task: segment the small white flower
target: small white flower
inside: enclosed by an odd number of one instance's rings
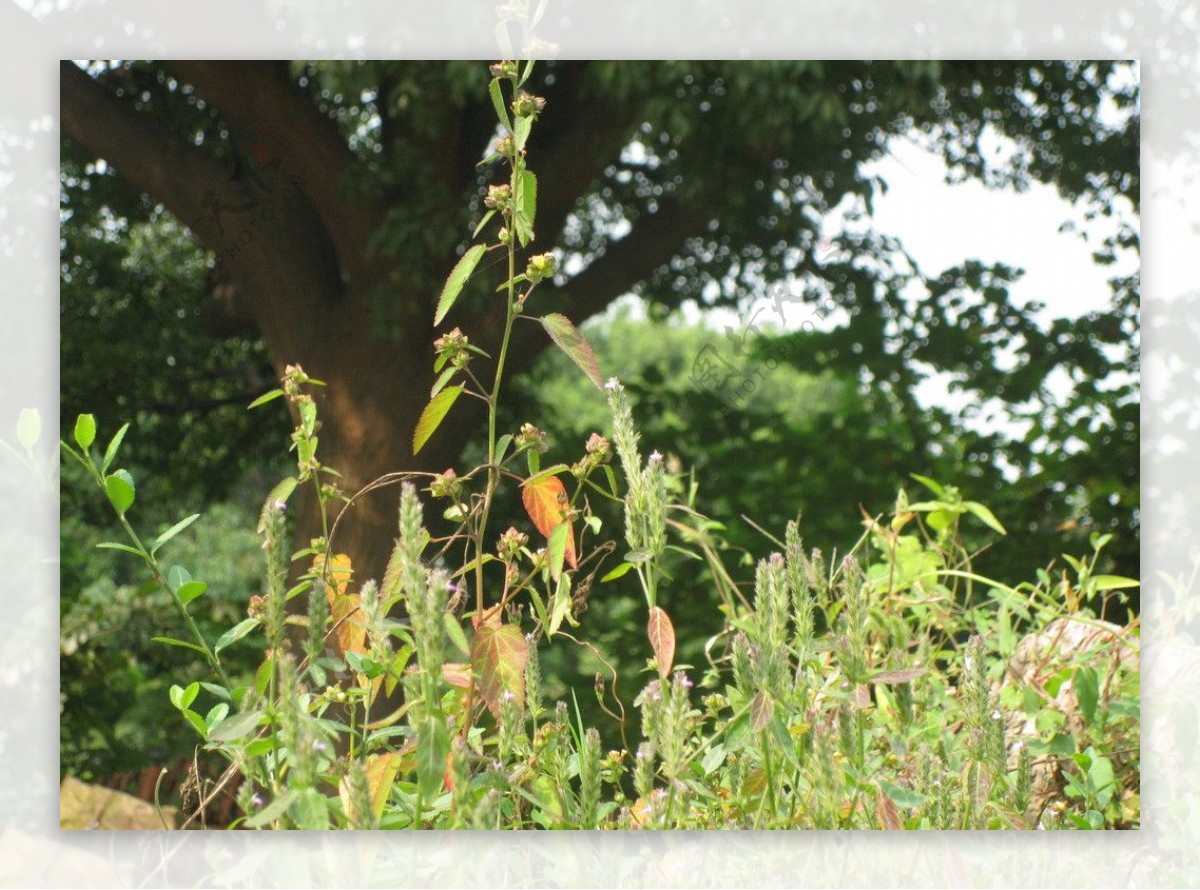
[[[285,501],[277,499],[273,502],[273,507],[277,510],[281,512],[287,511],[286,510],[287,505]]]
[[[652,464],[661,463],[663,459],[663,455],[656,450],[651,453],[649,460]]]
[[[616,377],[612,377],[605,383],[605,389],[610,392],[616,392],[622,389],[622,387],[619,381]]]
[[[991,719],[996,720],[996,721],[1000,720],[1002,715],[999,710],[994,710],[991,715]]]

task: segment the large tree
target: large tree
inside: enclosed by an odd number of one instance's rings
[[[856,374],[900,416],[922,417],[914,390],[929,373],[948,370],[961,389],[1005,402],[1032,424],[1024,441],[962,433],[961,418],[939,413],[931,423],[913,423],[905,447],[915,470],[938,445],[929,432],[962,439],[963,458],[1044,473],[1043,499],[1081,498],[1097,525],[1136,533],[1137,282],[1115,278],[1111,309],[1044,328],[1007,294],[1016,269],[972,263],[926,276],[895,242],[869,230],[841,235],[833,260],[818,245],[827,214],[845,200],[866,215],[879,184],[864,171],[896,137],[910,136],[943,153],[953,178],[975,177],[1000,188],[1047,182],[1092,214],[1114,215],[1120,223],[1097,259],[1138,247],[1129,219],[1138,209],[1137,82],[1122,63],[907,62],[673,63],[559,62],[540,64],[527,88],[549,100],[530,145],[529,164],[540,180],[536,251],[558,250],[563,271],[547,299],[579,323],[630,290],[664,304],[738,305],[776,281],[811,303],[828,298],[846,313],[843,325],[799,362]],[[439,471],[452,464],[480,415],[458,409],[416,458],[409,443],[432,382],[431,320],[440,285],[477,220],[489,168],[476,166],[496,132],[483,64],[221,62],[62,64],[65,288],[78,295],[111,282],[111,273],[146,274],[124,257],[85,255],[80,240],[170,230],[169,216],[185,224],[207,269],[205,294],[188,281],[189,365],[199,388],[176,407],[202,411],[249,398],[268,375],[243,345],[230,375],[228,347],[209,355],[194,350],[201,337],[260,337],[275,376],[294,363],[329,384],[320,393],[322,460],[341,471],[347,491],[395,469]],[[384,492],[355,506],[340,543],[367,576],[379,575],[394,533],[395,497]],[[502,334],[504,308],[481,283],[449,318],[490,353]],[[546,344],[532,325],[518,327],[512,355],[519,370]],[[1065,404],[1049,398],[1054,369],[1067,372],[1076,388]],[[315,533],[313,503],[301,507],[300,537]],[[129,378],[161,371],[125,365]],[[145,249],[141,257],[170,257],[170,249]],[[913,283],[927,295],[913,302]]]

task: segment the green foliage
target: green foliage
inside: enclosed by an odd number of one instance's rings
[[[830,560],[803,545],[797,520],[751,529],[777,547],[764,558],[759,537],[740,547],[697,504],[702,471],[686,481],[678,456],[663,455],[637,425],[630,391],[614,377],[603,385],[608,404],[577,462],[541,466],[549,436],[531,423],[507,424],[498,408],[515,324],[536,320],[590,388],[604,363],[566,316],[528,317],[558,260],[541,253],[518,275],[516,253],[535,237],[537,195],[524,148],[543,102],[521,90],[533,63],[502,62],[492,67],[491,97],[503,132],[489,161],[507,164],[508,184],[489,187],[485,203],[496,212],[484,246],[506,257],[505,325],[489,386],[469,338],[456,329],[436,340],[435,371],[450,371],[434,388],[413,448],[421,448],[465,395],[485,403],[489,422],[477,465],[463,473],[392,473],[353,493],[338,490],[336,470],[323,464],[313,380],[298,366],[287,367],[279,389],[255,400],[286,399],[292,412],[295,469],[267,495],[256,528],[266,556],[263,592],[210,632],[216,584],[159,557],[202,527],[193,514],[166,519],[148,548],[134,525],[146,499],[135,497],[136,471],[117,466],[126,424],[96,459],[94,421],[81,416],[62,452],[106,495],[125,541],[104,543],[137,559],[174,618],[167,651],[194,659],[159,688],[202,747],[231,764],[222,785],[240,775],[238,826],[249,828],[801,828],[974,829],[1138,826],[1137,623],[1124,630],[1097,620],[1107,601],[1138,581],[1098,570],[1111,536],[1093,535],[1089,557],[1065,556],[1072,572],[1009,586],[979,573],[970,534],[1006,535],[991,508],[931,475],[914,477],[934,498],[916,502],[901,488],[887,517],[865,514],[848,552]],[[383,579],[358,579],[340,544],[334,501],[353,503],[384,485],[400,485],[398,533]],[[613,720],[621,745],[604,756],[600,729],[573,698],[546,706],[556,651],[584,651],[604,667],[594,685],[598,706]],[[582,615],[596,577],[641,593],[615,597],[609,614],[639,628],[628,656],[613,665],[589,638],[605,639],[596,614]],[[286,502],[305,487],[312,492],[322,533],[293,554],[287,545]],[[821,399],[788,415],[796,428],[819,429],[824,407],[857,394],[851,385],[811,375],[803,380]],[[501,513],[500,491],[519,491],[537,539],[511,526],[496,539],[488,520]],[[713,635],[680,634],[674,617],[690,602],[716,612]],[[779,497],[787,465],[771,467],[732,494],[759,489]],[[452,272],[439,318],[479,267],[469,261]],[[449,534],[431,533],[416,480],[453,528]],[[753,579],[739,585],[725,561],[740,550],[749,558]],[[253,641],[256,669],[234,672],[228,654]],[[1037,672],[1009,677],[1022,652]],[[838,118],[837,104],[813,105],[812,114]],[[399,690],[404,702],[390,714],[379,707]],[[620,685],[641,687],[627,710]],[[610,518],[592,504],[617,507]]]

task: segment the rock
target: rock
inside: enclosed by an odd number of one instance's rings
[[[66,777],[60,785],[60,828],[66,830],[162,830],[164,819],[168,828],[174,829],[176,822],[176,807],[162,807],[162,819],[154,805],[128,794],[99,786],[90,785],[72,777]]]

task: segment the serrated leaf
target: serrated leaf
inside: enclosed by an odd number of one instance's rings
[[[208,733],[208,741],[229,742],[242,738],[254,731],[258,725],[262,716],[262,711],[255,710],[236,714],[224,720]]]
[[[366,625],[360,610],[360,595],[348,593],[353,574],[351,559],[345,554],[336,554],[331,561],[325,590],[331,617],[331,626],[338,628],[335,633],[337,654],[344,657],[349,653],[366,653]],[[326,575],[324,555],[318,555],[313,561],[313,571],[322,576]]]
[[[207,589],[207,583],[200,581],[192,581],[182,585],[175,592],[181,603],[185,605],[202,595]]]
[[[94,416],[90,414],[80,414],[77,419],[74,431],[74,439],[81,449],[86,452],[94,442],[96,434],[96,422]]]
[[[564,524],[567,530],[564,534],[563,555],[572,569],[578,567],[571,524],[567,519],[569,515],[569,500],[562,482],[556,475],[540,474],[525,481],[522,485],[522,500],[526,510],[538,531],[549,540],[556,527]]]
[[[459,369],[455,366],[450,366],[443,370],[431,388],[430,395],[431,400],[449,383],[453,376]]]
[[[445,720],[432,713],[419,724],[416,753],[418,786],[422,795],[428,800],[433,798],[441,789],[446,767],[446,759],[450,750],[450,737]]]
[[[100,468],[100,473],[104,474],[115,458],[121,443],[129,427],[129,423],[125,423],[118,431],[110,442],[105,452]]]
[[[532,117],[522,117],[516,119],[513,131],[515,149],[519,152],[525,147],[529,134],[530,134],[533,121]]]
[[[991,528],[1001,534],[1008,534],[1003,526],[998,520],[989,508],[977,502],[971,501],[966,501],[962,504],[966,510],[975,516]]]
[[[217,641],[214,647],[214,652],[219,652],[241,639],[255,629],[260,623],[260,619],[256,618],[247,618],[221,636]]]
[[[468,249],[455,265],[444,284],[434,317],[434,326],[438,326],[452,307],[479,261],[486,251],[486,246],[482,244],[477,244]]]
[[[17,424],[17,436],[18,440],[26,450],[30,451],[40,438],[42,426],[39,412],[35,409],[27,408],[20,412]]]
[[[547,559],[552,579],[557,582],[561,577],[567,542],[571,533],[570,523],[561,522],[552,529],[548,537],[547,552]]]
[[[189,526],[199,518],[201,514],[193,514],[178,522],[157,538],[152,546],[150,551],[152,555],[156,553],[158,549],[177,535]]]
[[[510,132],[512,131],[512,126],[501,90],[501,83],[499,78],[493,78],[489,85],[489,94],[499,122]]]
[[[513,439],[512,434],[504,434],[497,442],[495,448],[495,459],[498,464],[503,462],[507,450]]]
[[[886,830],[902,830],[903,826],[893,800],[878,786],[876,792],[876,817],[880,827]]]
[[[519,708],[524,708],[524,672],[528,657],[528,642],[517,626],[509,624],[494,627],[484,624],[476,629],[472,650],[472,667],[477,679],[477,690],[494,717],[499,717],[502,698],[506,693],[514,697]]]
[[[325,796],[319,789],[313,787],[303,788],[288,808],[288,813],[295,822],[298,828],[302,830],[327,830],[329,826],[329,805]]]
[[[754,731],[761,731],[769,725],[774,713],[774,700],[766,690],[760,690],[755,696],[751,703],[750,715],[751,727]]]
[[[274,389],[254,399],[247,407],[248,410],[255,408],[281,397],[286,393],[281,389]]]
[[[105,478],[105,488],[110,501],[119,514],[123,516],[135,501],[135,486],[131,476],[126,470],[118,470]]]
[[[450,611],[443,611],[443,623],[446,630],[447,636],[453,645],[466,657],[470,657],[471,652],[470,647],[465,634],[460,623]]]
[[[660,677],[666,678],[670,672],[673,663],[676,642],[674,629],[670,618],[662,608],[656,606],[651,609],[647,626],[647,633],[654,655]]]
[[[445,389],[432,399],[424,409],[416,426],[413,437],[413,454],[417,454],[440,425],[447,414],[464,389],[463,385],[456,385]]]
[[[366,775],[372,809],[377,820],[381,817],[388,797],[396,777],[408,755],[401,751],[388,751],[368,756],[366,762]],[[353,823],[361,820],[354,808],[356,802],[350,791],[348,778],[343,778],[338,786],[343,808]]]
[[[529,228],[529,240],[533,240],[536,217],[538,186],[537,176],[527,169],[522,171],[519,178],[520,196],[520,208]]]
[[[598,389],[603,390],[604,384],[598,362],[591,346],[569,319],[559,313],[551,313],[539,319],[553,341],[585,374]]]
[[[497,211],[493,209],[486,212],[476,227],[472,235],[472,239],[478,236],[487,223],[494,217]]]

